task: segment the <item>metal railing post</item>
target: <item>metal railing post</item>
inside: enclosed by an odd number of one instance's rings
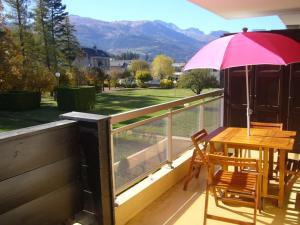
[[[172,143],[173,145],[172,138],[173,137],[172,130],[172,109],[170,109],[168,113],[167,130],[167,138],[168,142],[167,149],[167,161],[171,169],[172,168],[173,168],[172,164],[173,160],[173,147]]]
[[[111,152],[112,168],[112,180],[113,192],[113,196],[115,200],[116,198],[116,193],[115,178],[114,164],[115,162],[114,158],[114,154],[115,148],[114,150],[113,134],[114,136],[113,130],[113,126],[114,125],[110,124],[110,128],[111,132],[110,133],[111,137],[110,135],[111,148]]]
[[[204,127],[204,104],[202,104],[198,107],[200,108],[199,117],[200,117],[199,120],[199,130],[202,130]]]
[[[220,122],[219,126],[222,127],[224,126],[224,97],[220,99],[220,115],[219,122]]]

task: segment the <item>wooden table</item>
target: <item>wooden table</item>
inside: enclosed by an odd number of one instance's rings
[[[259,160],[260,172],[263,178],[262,185],[262,197],[269,197],[273,198],[278,199],[278,206],[283,208],[284,199],[284,195],[285,183],[284,179],[285,175],[285,166],[286,152],[292,150],[294,145],[294,138],[296,135],[296,131],[283,131],[277,130],[263,129],[251,128],[251,135],[252,136],[248,137],[246,128],[240,128],[230,127],[225,129],[210,140],[211,143],[219,143],[224,145],[224,150],[226,155],[228,152],[228,148],[233,148],[248,149],[259,150]],[[268,195],[268,187],[269,155],[270,149],[278,149],[280,158],[279,167],[279,191],[278,196]],[[264,165],[262,169],[262,167],[262,159]]]

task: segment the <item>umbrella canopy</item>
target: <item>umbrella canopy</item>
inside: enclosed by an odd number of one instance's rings
[[[183,70],[199,69],[202,68],[211,68],[220,70],[233,67],[246,66],[247,108],[247,119],[248,135],[250,135],[250,117],[251,111],[249,107],[249,95],[248,72],[248,65],[258,65],[262,64],[277,65],[286,65],[292,63],[300,62],[300,44],[297,42],[285,36],[277,34],[261,32],[244,32],[224,37],[211,42],[198,51],[188,62]]]

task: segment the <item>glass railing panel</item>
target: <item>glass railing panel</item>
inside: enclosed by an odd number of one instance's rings
[[[167,118],[159,118],[159,120],[153,121],[128,130],[118,132],[113,134],[114,163],[115,185],[117,192],[125,187],[146,176],[148,173],[157,169],[167,161],[167,146],[168,142],[167,137]]]
[[[203,126],[207,131],[208,133],[220,127],[221,111],[221,99],[217,99],[217,100],[212,101],[204,104],[204,117],[203,122],[204,120],[204,126]]]
[[[188,109],[178,112],[180,113],[173,114],[172,119],[172,156],[173,160],[177,156],[189,149],[192,145],[191,139],[191,135],[200,129],[200,106],[196,106],[192,108],[186,108]]]

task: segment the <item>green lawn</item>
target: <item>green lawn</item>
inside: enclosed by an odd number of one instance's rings
[[[151,88],[147,89],[127,89],[114,91],[114,92],[98,94],[96,100],[96,104],[94,109],[89,112],[93,113],[105,115],[110,115],[122,112],[157,104],[171,101],[185,97],[194,95],[194,93],[187,89],[166,89]],[[58,120],[59,115],[66,112],[58,111],[56,103],[51,97],[44,97],[42,100],[41,109],[18,112],[0,111],[0,132],[41,124]]]

